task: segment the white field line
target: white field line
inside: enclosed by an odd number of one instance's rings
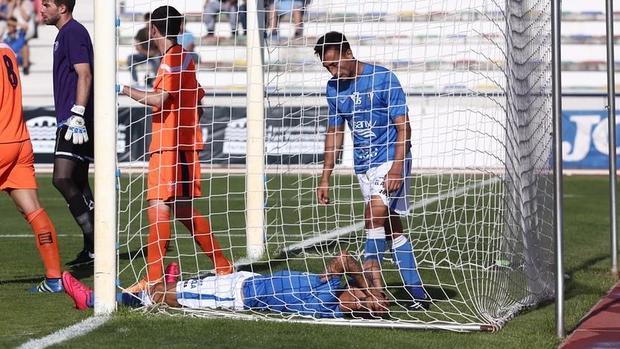
[[[330,240],[363,228],[363,222],[359,222],[352,225],[336,229],[330,232],[317,237],[306,240],[292,245],[284,249],[284,251],[288,252],[313,245],[321,241]],[[428,198],[418,201],[413,205],[411,206],[410,211],[414,210],[444,199],[456,196],[461,195],[470,190],[478,187],[488,185],[497,181],[497,176],[453,191],[448,191],[437,196]],[[0,234],[0,239],[7,238],[32,238],[34,234]],[[82,237],[82,234],[58,234],[59,237]],[[314,199],[303,199],[297,201],[303,203],[314,203]],[[243,198],[229,198],[228,201],[243,201]],[[142,236],[148,236],[148,234],[142,234]],[[238,234],[240,236],[246,236],[243,234]],[[306,245],[306,243],[311,243],[310,245]]]
[[[364,222],[359,222],[354,224],[333,230],[331,232],[318,236],[290,245],[283,249],[283,252],[289,252],[298,250],[315,245],[320,242],[332,240],[344,235],[346,235],[364,228]],[[416,209],[422,208],[428,205],[445,199],[462,195],[470,190],[497,182],[500,178],[495,177],[455,190],[450,190],[437,196],[428,198],[418,201],[410,207],[409,211],[411,212]]]
[[[110,316],[93,316],[71,326],[67,327],[49,335],[39,339],[32,339],[18,347],[18,349],[40,349],[49,347],[86,334],[98,328],[110,319]]]

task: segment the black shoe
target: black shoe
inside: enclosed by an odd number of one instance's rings
[[[411,311],[425,311],[429,310],[432,303],[431,297],[430,297],[426,291],[424,291],[424,295],[423,298],[416,298],[411,291],[407,290],[408,296],[409,294],[410,299],[407,303],[407,308]]]
[[[85,265],[94,264],[94,254],[93,254],[86,250],[81,250],[78,254],[74,260],[70,261],[65,264],[66,266],[70,266],[72,267]]]
[[[23,67],[22,71],[24,75],[29,75],[29,66],[25,67]]]

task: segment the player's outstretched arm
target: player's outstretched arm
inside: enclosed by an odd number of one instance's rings
[[[160,109],[162,108],[166,100],[170,97],[169,93],[161,89],[153,90],[149,91],[137,89],[129,86],[121,85],[119,92],[142,104],[146,105]]]
[[[330,126],[327,131],[324,146],[324,162],[322,174],[317,189],[317,199],[320,204],[325,205],[329,203],[329,183],[331,175],[335,166],[335,162],[338,157],[340,150],[341,152],[344,136],[344,125],[338,126]]]

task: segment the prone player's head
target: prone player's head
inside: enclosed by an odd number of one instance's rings
[[[42,3],[41,13],[44,23],[48,25],[56,25],[60,20],[64,16],[71,16],[72,13],[75,6],[75,0],[43,0]]]
[[[183,21],[183,15],[178,10],[171,6],[160,6],[151,13],[150,22],[150,32],[151,38],[156,39],[164,38],[175,41],[181,29],[181,24]]]
[[[353,55],[350,45],[344,34],[333,31],[327,33],[320,38],[314,48],[314,52],[321,60],[324,67],[331,73],[334,78],[341,79],[346,79],[355,78],[357,74],[357,61]]]

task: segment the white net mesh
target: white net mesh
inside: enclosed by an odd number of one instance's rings
[[[414,312],[389,238],[381,266],[391,309],[382,319],[362,320],[356,315],[329,321],[291,311],[204,309],[180,310],[193,315],[297,320],[399,327],[441,327],[460,330],[500,326],[522,309],[553,297],[553,266],[551,145],[551,78],[550,3],[545,1],[439,0],[328,0],[307,1],[300,24],[296,13],[285,9],[286,1],[277,1],[260,10],[264,32],[265,124],[264,228],[266,252],[263,261],[240,267],[264,275],[284,270],[321,274],[331,258],[346,250],[362,260],[367,236],[364,230],[364,202],[353,168],[353,142],[347,128],[342,152],[331,180],[331,204],[319,206],[315,193],[322,165],[328,114],[325,87],[330,76],[312,50],[318,38],[330,30],[345,33],[358,60],[392,69],[406,93],[412,132],[412,164],[409,214],[402,217],[404,234],[412,245],[422,283],[432,302],[428,310]],[[194,35],[198,80],[207,91],[200,123],[206,148],[201,152],[202,196],[193,198],[190,205],[208,219],[226,257],[238,264],[246,254],[245,215],[246,93],[247,89],[244,3],[148,0],[126,0],[121,7],[119,81],[147,87],[155,73],[146,63],[135,66],[138,78],[134,80],[124,59],[134,51],[134,37],[143,26],[142,15],[162,5],[175,6],[184,16],[185,28]],[[146,198],[151,110],[120,99],[124,109],[121,125],[130,129],[119,188],[119,277],[124,287],[145,278],[149,224]],[[171,224],[171,240],[163,263],[179,262],[184,280],[209,272],[215,266],[179,221]],[[160,59],[156,53],[148,61]]]

